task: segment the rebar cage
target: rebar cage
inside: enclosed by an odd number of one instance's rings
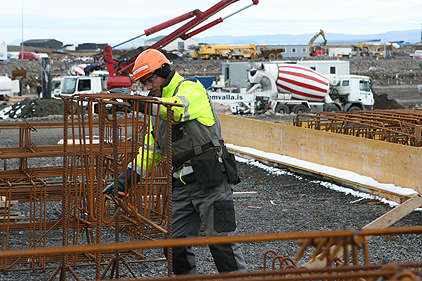
[[[150,98],[130,95],[102,93],[64,97],[64,121],[56,123],[39,123],[35,125],[43,129],[62,128],[63,140],[56,145],[36,146],[32,143],[31,133],[38,131],[32,124],[3,124],[2,128],[19,130],[19,146],[1,149],[0,156],[3,161],[3,171],[0,171],[0,191],[5,209],[2,224],[2,250],[26,248],[45,248],[61,234],[63,246],[91,244],[130,242],[171,237],[171,216],[168,215],[171,210],[171,152],[155,166],[156,141],[151,141],[149,131],[158,124],[158,118],[152,118],[151,114],[153,105],[161,105],[167,108],[167,122],[169,138],[171,139],[172,104],[166,104]],[[1,270],[20,270],[28,267],[34,270],[58,267],[52,277],[58,273],[64,274],[69,271],[77,278],[72,268],[81,264],[96,264],[95,278],[100,278],[101,265],[108,264],[102,276],[111,268],[111,275],[119,275],[118,264],[123,264],[130,270],[129,263],[152,260],[166,260],[160,251],[160,256],[146,255],[144,250],[132,250],[64,255],[60,253],[4,259],[0,261]],[[126,183],[125,190],[127,196],[119,196],[117,189],[117,179],[120,173],[126,170],[129,164],[142,169],[132,169],[130,189]],[[15,222],[16,218],[11,210],[12,203],[17,201],[26,202],[29,208],[28,217],[21,216],[21,220]],[[62,165],[52,166],[41,167],[30,165],[33,158],[53,157],[62,159]],[[15,246],[8,243],[8,237],[17,235],[24,232],[23,244]],[[113,181],[116,187],[114,195],[103,195],[103,189]],[[138,153],[150,154],[154,157],[136,157]],[[136,171],[140,172],[140,182],[134,181]],[[8,160],[15,160],[11,169],[7,166]],[[145,110],[139,113],[141,104],[145,104]],[[51,220],[51,212],[57,212],[54,220]],[[171,142],[168,143],[167,151],[171,151]]]

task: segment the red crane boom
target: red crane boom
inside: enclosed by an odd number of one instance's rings
[[[166,46],[178,38],[185,40],[222,22],[229,17],[254,5],[258,4],[260,0],[252,0],[253,3],[224,18],[219,18],[189,33],[186,33],[223,9],[240,0],[222,0],[204,12],[197,9],[145,30],[143,34],[130,40],[138,38],[145,35],[148,36],[154,33],[194,17],[188,22],[160,40],[148,48],[156,49],[158,50]],[[123,61],[119,61],[112,58],[112,46],[106,45],[103,51],[103,56],[109,75],[107,84],[109,89],[120,87],[130,87],[132,82],[129,76],[132,71],[135,59],[142,50],[137,51],[136,54],[131,56]]]

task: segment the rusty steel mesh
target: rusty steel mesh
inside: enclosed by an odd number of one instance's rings
[[[422,145],[421,138],[422,110],[403,110],[386,110],[358,111],[344,112],[340,111],[334,112],[321,112],[314,115],[306,114],[298,114],[292,125],[295,126],[330,132],[371,139],[418,147]]]
[[[125,187],[126,196],[119,196],[117,188],[112,196],[103,196],[102,189],[114,181],[116,187],[118,175],[127,168],[129,163],[143,167],[152,167],[153,159],[139,160],[136,156],[140,148],[154,152],[158,147],[148,145],[145,135],[156,124],[150,119],[152,106],[160,102],[142,97],[130,97],[118,94],[98,94],[65,98],[64,122],[40,123],[1,123],[0,130],[16,132],[18,147],[0,147],[0,158],[4,167],[0,172],[0,207],[4,208],[1,224],[2,238],[0,256],[0,270],[4,272],[15,270],[37,270],[54,269],[51,280],[60,273],[60,279],[65,281],[67,272],[76,280],[80,280],[73,268],[90,265],[95,268],[93,280],[104,279],[110,272],[110,278],[119,279],[119,266],[126,266],[136,280],[136,274],[131,269],[130,263],[152,260],[162,260],[162,256],[147,256],[144,251],[151,249],[189,245],[200,245],[238,242],[243,243],[282,240],[295,240],[301,249],[294,258],[281,256],[273,249],[263,253],[263,271],[186,277],[152,278],[147,280],[187,279],[268,280],[363,280],[376,280],[380,278],[391,280],[420,280],[422,263],[417,261],[397,264],[370,264],[367,241],[372,235],[407,234],[422,234],[422,227],[383,229],[421,205],[420,195],[410,200],[414,204],[397,216],[397,209],[376,220],[370,228],[357,231],[334,231],[278,233],[227,237],[207,237],[184,239],[171,239],[171,179],[171,153],[165,158],[149,173],[141,173],[141,181],[131,181],[132,188]],[[31,136],[36,133],[53,129],[63,130],[63,142],[55,145],[36,146],[32,142]],[[28,216],[13,215],[11,206],[16,203],[27,204]],[[33,158],[60,158],[56,165],[32,165]],[[146,103],[145,114],[138,113],[136,106],[129,107],[129,101],[143,99]],[[311,248],[310,262],[302,266],[297,266],[294,261],[301,258]],[[22,245],[10,245],[8,237],[22,238]],[[172,110],[167,110],[167,120],[173,120]],[[168,259],[169,276],[172,271],[172,260]],[[171,139],[171,123],[167,122],[169,139]],[[169,109],[172,104],[162,104]],[[172,142],[168,142],[168,152]],[[54,211],[56,216],[49,216]]]

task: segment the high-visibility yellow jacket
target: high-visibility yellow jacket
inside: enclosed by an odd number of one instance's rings
[[[196,154],[201,153],[201,146],[212,141],[216,144],[222,139],[221,130],[221,126],[217,116],[214,112],[206,90],[199,81],[190,81],[186,80],[176,72],[172,72],[163,84],[161,101],[171,103],[183,104],[183,107],[171,107],[174,112],[174,120],[180,120],[180,123],[172,122],[172,156],[173,164],[190,152],[195,150]],[[142,168],[143,176],[157,165],[164,155],[168,155],[167,146],[167,128],[166,124],[167,114],[167,108],[161,104],[158,113],[159,115],[158,128],[152,128],[156,124],[155,120],[151,120],[151,124],[149,132],[145,139],[145,146],[140,148],[135,163],[143,166],[136,169]],[[184,162],[180,167],[173,167],[174,171],[179,170],[183,166],[190,166]],[[158,144],[154,154],[154,148],[156,143]],[[138,173],[142,172],[138,170]]]

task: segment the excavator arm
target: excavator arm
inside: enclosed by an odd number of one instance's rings
[[[309,51],[311,56],[314,55],[315,51],[314,53],[313,45],[314,41],[321,35],[323,37],[324,41],[322,44],[324,46],[326,45],[327,41],[325,37],[324,31],[321,28],[320,31],[312,37],[309,43]]]

